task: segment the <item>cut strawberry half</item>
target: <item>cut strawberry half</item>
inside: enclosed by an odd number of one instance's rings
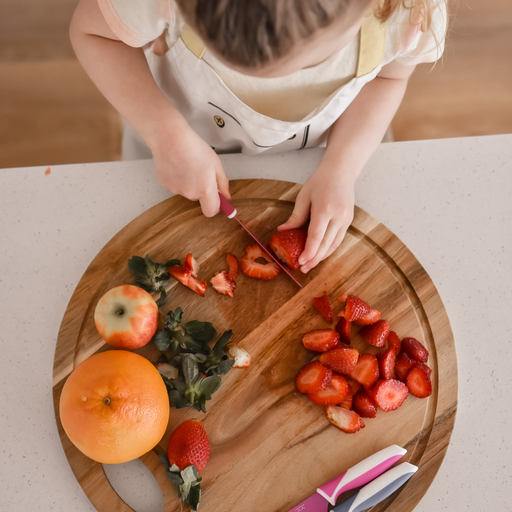
[[[355,348],[338,347],[323,353],[320,357],[320,362],[337,373],[348,374],[352,371],[358,362],[359,353]]]
[[[376,405],[372,398],[368,396],[366,392],[361,390],[354,395],[353,400],[353,408],[361,417],[366,418],[375,418],[377,411]]]
[[[379,377],[379,367],[377,358],[371,354],[361,354],[354,369],[348,375],[367,388],[371,388]]]
[[[192,276],[191,275],[186,285],[187,287],[196,293],[201,296],[205,296],[205,294],[207,286],[207,282],[205,281],[201,281]]]
[[[307,394],[316,393],[324,389],[331,382],[332,376],[332,370],[326,367],[317,361],[306,364],[299,372],[296,379],[296,386],[299,391]]]
[[[295,270],[300,267],[298,260],[305,247],[307,236],[307,232],[302,229],[292,229],[279,232],[273,235],[269,244],[270,248],[279,259],[287,265],[290,269]]]
[[[269,280],[275,278],[280,273],[281,269],[277,263],[265,252],[261,248],[259,245],[256,244],[245,247],[246,253],[243,258],[240,259],[239,263],[242,270],[247,276],[264,280]],[[258,258],[263,258],[267,263],[255,262]]]
[[[339,404],[343,402],[349,391],[348,385],[345,379],[341,375],[332,374],[330,383],[323,389],[315,393],[308,394],[312,401],[320,405]]]
[[[229,268],[228,275],[229,279],[234,281],[238,273],[238,261],[236,257],[232,253],[228,253],[227,256],[227,263]]]
[[[425,398],[431,395],[432,389],[431,381],[425,370],[419,367],[413,367],[409,372],[407,376],[406,385],[410,393],[415,396],[419,398]]]
[[[397,332],[391,331],[390,331],[388,335],[388,339],[387,340],[388,344],[388,348],[393,348],[397,357],[401,350],[401,343],[400,339],[396,333]]]
[[[339,313],[338,316],[343,316],[348,322],[353,322],[358,320],[370,312],[371,310],[370,306],[365,302],[359,298],[355,296],[351,295],[346,295],[346,304],[345,311]],[[341,296],[338,300],[342,299],[345,296]]]
[[[320,329],[311,331],[305,334],[302,339],[305,348],[311,350],[321,352],[325,352],[339,345],[340,336],[337,332],[331,329]]]
[[[351,340],[351,322],[347,321],[344,317],[340,317],[335,328],[335,329],[340,335],[340,341],[350,346]]]
[[[192,254],[188,253],[185,260],[183,267],[187,270],[191,272],[191,275],[196,279],[199,271],[199,265],[195,259]]]
[[[361,325],[370,325],[375,323],[380,320],[381,316],[380,312],[372,309],[371,311],[359,319],[360,320],[355,321],[356,324]]]
[[[327,322],[332,323],[333,319],[332,310],[330,305],[328,296],[325,294],[320,297],[314,297],[313,300],[314,305],[327,321]]]
[[[395,370],[396,378],[402,382],[405,382],[409,371],[414,367],[417,362],[409,357],[406,353],[402,352],[396,357],[395,366]]]
[[[406,353],[413,359],[420,362],[425,363],[428,361],[428,352],[426,348],[416,339],[411,337],[407,337],[402,340],[402,351]]]
[[[332,405],[328,405],[326,408],[326,415],[329,421],[337,428],[347,433],[355,433],[366,426],[360,416],[356,412]]]
[[[365,339],[366,342],[372,345],[380,348],[384,346],[390,330],[389,328],[389,324],[387,320],[380,320],[374,324],[363,327],[360,331],[361,336]]]
[[[380,409],[386,412],[396,410],[403,402],[407,398],[408,392],[407,386],[403,383],[397,380],[380,380],[375,386],[371,393],[372,397],[374,401]]]
[[[235,282],[229,278],[229,274],[225,271],[223,271],[216,274],[210,281],[214,289],[221,294],[227,295],[231,297],[234,297]]]
[[[394,348],[389,348],[389,349],[377,355],[379,363],[380,377],[384,379],[396,379],[395,372],[395,363],[396,357]]]

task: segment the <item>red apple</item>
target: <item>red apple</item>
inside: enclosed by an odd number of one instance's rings
[[[95,309],[94,318],[97,330],[102,338],[109,344],[115,347],[126,349],[135,349],[146,345],[151,339],[156,331],[158,322],[158,307],[150,294],[141,288],[131,285],[122,285],[109,290],[99,301]]]

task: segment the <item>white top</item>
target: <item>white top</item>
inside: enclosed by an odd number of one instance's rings
[[[366,165],[356,185],[356,203],[385,224],[407,245],[433,279],[447,310],[455,338],[459,375],[459,396],[457,416],[447,455],[434,481],[414,512],[510,512],[510,490],[512,486],[512,409],[510,403],[512,349],[510,319],[512,271],[512,214],[511,189],[512,134],[498,136],[382,144]],[[52,166],[50,175],[45,176],[46,166],[0,170],[0,260],[1,274],[0,343],[0,433],[1,512],[51,511],[56,512],[95,512],[70,469],[57,432],[53,408],[52,381],[54,353],[59,325],[77,282],[96,255],[115,234],[138,215],[171,195],[155,181],[153,162],[145,161]],[[253,157],[239,154],[219,156],[230,179],[243,178],[267,178],[304,182],[323,154],[322,148]],[[123,464],[108,472],[121,496],[138,512],[163,512],[163,500],[137,469],[132,472]]]
[[[285,77],[271,78],[262,78],[245,75],[226,66],[207,51],[202,58],[216,72],[225,84],[238,98],[255,111],[273,118],[285,121],[299,121],[317,108],[335,91],[349,82],[355,76],[359,49],[359,36],[356,36],[347,46],[319,65],[298,71]],[[128,45],[138,47],[148,44],[165,32],[168,46],[172,47],[180,36],[184,23],[179,11],[172,0],[98,0],[106,21],[117,36]],[[423,32],[409,23],[409,10],[401,8],[387,21],[388,32],[384,57],[385,63],[395,60],[407,65],[436,61],[443,53],[447,19],[445,5],[443,1],[434,13],[431,30]]]

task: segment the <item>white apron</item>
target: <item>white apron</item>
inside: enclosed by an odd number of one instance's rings
[[[235,96],[210,66],[202,58],[205,48],[201,40],[186,24],[178,41],[162,56],[155,56],[151,50],[145,51],[149,66],[158,85],[195,131],[218,153],[231,153],[240,152],[253,155],[265,152],[281,152],[325,145],[330,128],[357,95],[364,85],[373,79],[381,69],[386,41],[386,26],[370,15],[365,17],[360,33],[359,55],[356,76],[337,90],[316,109],[299,122],[281,121],[256,112]],[[151,158],[151,153],[142,140],[131,127],[125,125],[125,132],[123,136],[123,159]]]

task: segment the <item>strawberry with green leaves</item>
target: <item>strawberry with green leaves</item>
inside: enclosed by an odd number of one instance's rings
[[[202,480],[199,474],[205,466],[209,458],[210,452],[210,445],[204,427],[200,421],[194,420],[186,420],[177,427],[169,440],[166,459],[165,454],[160,454],[161,461],[165,468],[165,474],[173,483],[180,499],[187,502],[192,510],[196,511],[200,503],[201,493],[201,488],[200,484]]]

